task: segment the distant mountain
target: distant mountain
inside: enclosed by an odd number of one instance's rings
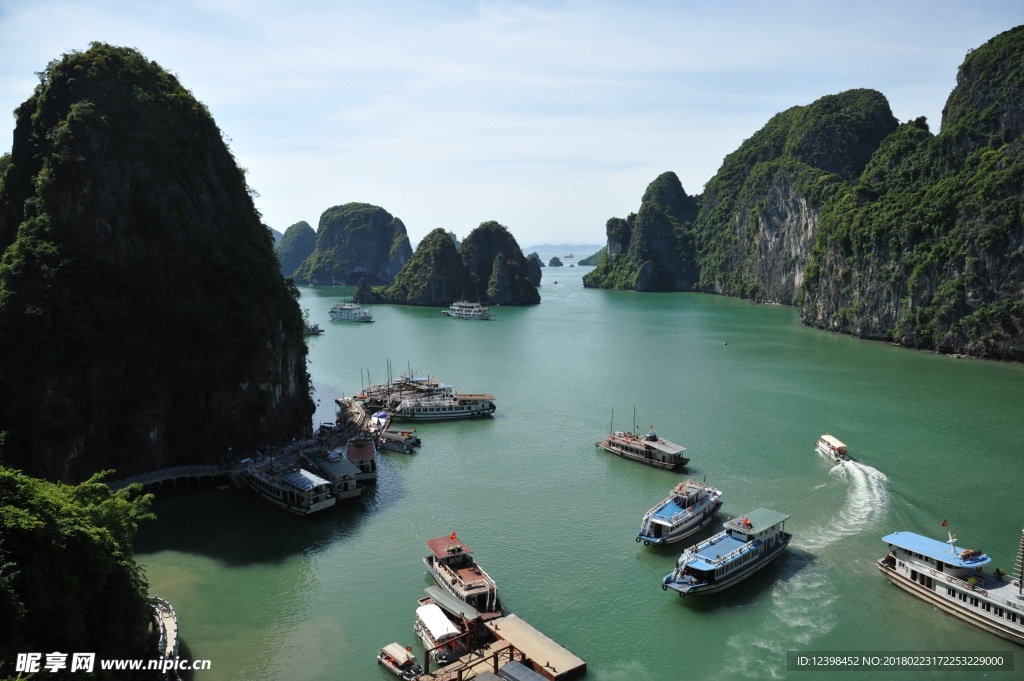
[[[447,305],[460,298],[500,305],[531,305],[541,302],[536,287],[539,282],[539,272],[523,254],[511,233],[497,222],[488,221],[475,228],[456,249],[453,235],[438,227],[424,238],[411,258],[397,274],[392,285],[373,288],[373,301],[378,302],[430,306]]]
[[[276,251],[281,265],[282,274],[286,277],[292,277],[297,268],[311,255],[315,248],[317,239],[315,230],[305,221],[301,221],[290,226],[282,236],[276,247]]]
[[[552,252],[554,251],[566,254],[571,252],[574,253],[578,251],[582,253],[593,253],[603,248],[602,244],[581,243],[571,244],[545,244],[547,243],[523,247],[524,253],[531,252]]]
[[[396,275],[412,256],[412,250],[404,224],[382,208],[364,203],[349,203],[327,209],[321,216],[314,250],[297,268],[292,275],[297,283],[329,283],[353,285],[365,278],[370,285],[391,284]]]

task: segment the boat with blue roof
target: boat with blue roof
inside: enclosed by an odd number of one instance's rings
[[[898,531],[882,538],[890,546],[887,555],[878,562],[878,568],[892,583],[943,611],[1003,638],[1024,645],[1024,540],[1023,534],[1013,576],[1009,576],[1001,569],[987,570],[993,560],[981,550],[960,546],[952,533],[945,542],[908,531]]]
[[[694,534],[711,523],[722,504],[722,492],[698,481],[688,480],[675,486],[668,497],[645,513],[640,530],[637,534],[636,541],[643,542],[645,546],[672,543],[682,540]]]
[[[681,597],[717,592],[728,588],[746,579],[766,566],[779,556],[792,539],[792,534],[785,532],[784,524],[791,516],[772,510],[761,508],[741,517],[727,521],[722,532],[687,549],[680,557],[673,572],[663,578],[662,589],[678,591]]]

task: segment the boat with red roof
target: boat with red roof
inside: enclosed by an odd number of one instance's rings
[[[485,620],[503,615],[503,611],[495,582],[474,559],[468,546],[453,534],[428,540],[427,545],[431,552],[423,559],[426,567],[439,586],[479,611]]]

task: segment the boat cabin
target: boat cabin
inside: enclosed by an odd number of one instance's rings
[[[980,550],[958,547],[952,537],[946,543],[911,532],[900,531],[883,537],[883,541],[889,544],[890,552],[886,560],[891,558],[893,563],[898,560],[902,562],[917,562],[925,565],[931,570],[943,573],[957,579],[966,579],[992,560]],[[918,575],[916,569],[911,578],[917,581]],[[921,578],[925,578],[922,571]]]
[[[439,663],[446,663],[455,659],[462,653],[465,647],[460,640],[462,633],[458,627],[448,619],[440,607],[435,604],[428,604],[417,607],[415,628],[429,654]]]

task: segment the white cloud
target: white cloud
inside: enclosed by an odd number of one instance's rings
[[[70,49],[84,49],[94,40],[135,47],[173,73],[209,107],[261,197],[256,201],[268,224],[280,230],[301,219],[315,225],[323,209],[351,200],[378,204],[404,221],[414,242],[439,225],[463,234],[484,220],[495,219],[510,227],[521,243],[544,241],[602,241],[605,220],[637,210],[645,186],[664,170],[675,170],[689,194],[699,193],[727,155],[781,110],[855,87],[873,87],[885,94],[900,121],[926,114],[934,130],[965,53],[1022,20],[1024,7],[1010,2],[882,2],[840,3],[804,1],[709,3],[633,2],[277,2],[205,0],[141,3],[112,0],[84,4],[66,0],[12,0],[0,12],[0,100],[9,112],[32,93],[35,72]]]

